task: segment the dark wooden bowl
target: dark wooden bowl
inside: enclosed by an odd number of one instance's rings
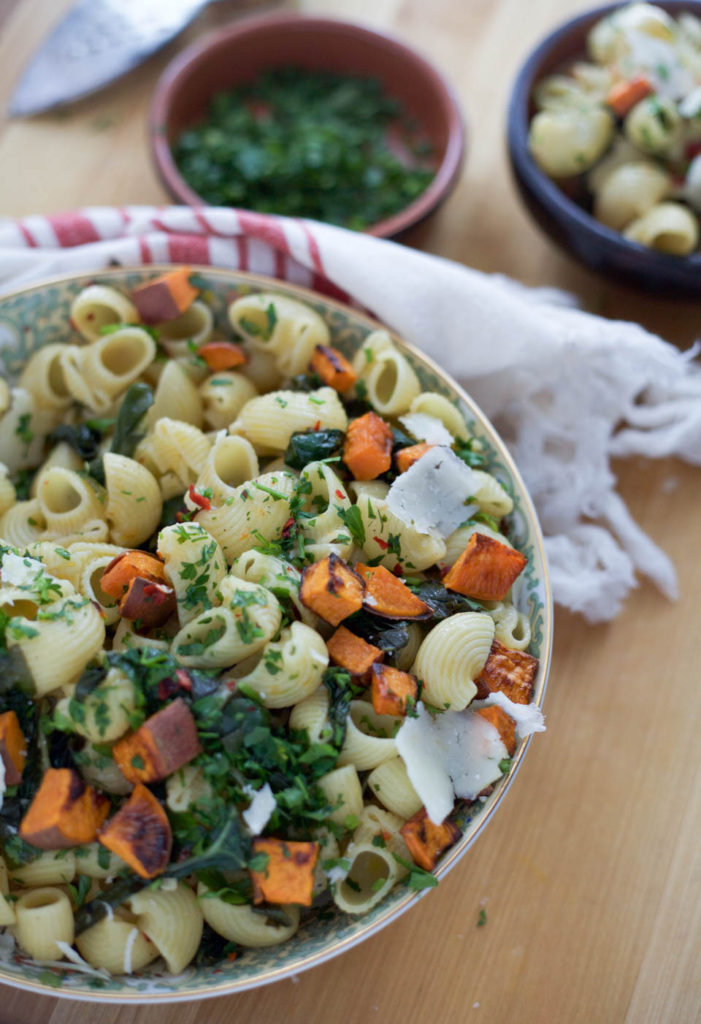
[[[535,83],[560,67],[565,61],[584,55],[586,34],[598,20],[622,5],[612,4],[585,13],[565,23],[550,34],[532,51],[517,76],[509,102],[507,128],[508,150],[512,169],[520,194],[529,210],[544,231],[566,252],[595,271],[626,284],[672,296],[701,297],[701,252],[682,257],[665,255],[626,239],[619,233],[601,223],[563,192],[560,186],[540,169],[528,151],[528,129],[533,112],[532,93]],[[699,13],[699,4],[687,1],[656,3],[674,17],[685,11]]]
[[[465,131],[461,114],[451,89],[439,73],[426,60],[395,39],[360,26],[327,18],[310,18],[291,13],[240,20],[213,33],[184,51],[167,67],[157,85],[150,112],[150,134],[152,153],[161,179],[171,194],[186,205],[201,206],[205,203],[182,178],[172,156],[171,145],[183,130],[203,117],[212,94],[253,80],[260,72],[279,66],[291,65],[310,70],[324,70],[379,78],[387,93],[399,100],[430,140],[436,153],[437,173],[425,192],[397,214],[368,227],[367,234],[392,238],[422,220],[446,198],[455,186],[464,159]]]

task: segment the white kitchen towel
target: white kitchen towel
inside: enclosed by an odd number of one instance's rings
[[[315,288],[358,303],[433,358],[467,389],[500,431],[511,450],[535,501],[544,531],[555,600],[594,622],[613,618],[636,581],[636,571],[648,575],[670,599],[676,596],[676,575],[670,560],[637,525],[617,492],[610,464],[611,456],[676,456],[701,465],[701,371],[694,348],[684,354],[633,323],[607,320],[575,309],[571,297],[549,289],[528,289],[502,276],[490,275],[397,244],[314,222],[214,208],[93,208],[52,217],[35,216],[0,222],[0,290],[5,292],[54,274],[103,268],[114,262],[126,265],[170,262],[213,265],[254,271]]]

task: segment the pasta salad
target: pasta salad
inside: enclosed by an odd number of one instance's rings
[[[701,20],[690,12],[674,18],[657,5],[634,3],[621,7],[595,24],[587,38],[588,60],[578,60],[536,83],[532,98],[536,109],[529,128],[529,150],[542,170],[557,181],[598,220],[630,240],[671,255],[688,255],[698,249],[701,206]]]
[[[273,291],[241,295],[229,305],[230,338],[216,331],[211,309],[188,268],[176,268],[127,294],[107,285],[91,284],[74,297],[67,341],[47,344],[29,358],[15,387],[0,381],[0,925],[23,953],[42,964],[128,975],[156,962],[175,975],[192,962],[214,962],[291,939],[306,917],[331,907],[353,916],[366,913],[400,884],[416,891],[434,885],[437,860],[462,835],[455,819],[459,806],[483,799],[507,768],[520,740],[543,725],[531,700],[539,662],[529,652],[529,622],[511,592],[528,560],[507,538],[511,500],[455,406],[442,395],[423,390],[411,363],[382,328],[370,333],[350,360],[335,345],[325,320],[309,304]]]

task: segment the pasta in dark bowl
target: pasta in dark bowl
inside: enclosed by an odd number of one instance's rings
[[[510,160],[521,195],[538,221],[557,243],[588,266],[627,282],[660,292],[698,296],[701,283],[698,179],[701,173],[698,103],[701,93],[701,23],[694,13],[694,5],[681,3],[635,3],[605,7],[582,15],[555,31],[533,52],[519,74],[510,101],[508,131]]]
[[[65,278],[4,298],[0,394],[0,754],[3,812],[0,827],[0,978],[7,983],[73,997],[123,1001],[188,999],[241,990],[303,969],[342,951],[390,921],[438,882],[489,820],[521,761],[531,733],[543,729],[541,707],[550,653],[551,606],[540,533],[529,498],[504,447],[473,403],[424,356],[355,311],[300,288],[241,273],[179,267]]]

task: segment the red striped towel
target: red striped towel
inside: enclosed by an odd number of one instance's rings
[[[113,264],[183,263],[213,265],[252,271],[313,288],[328,295],[358,303],[430,355],[467,389],[501,431],[514,455],[538,508],[545,535],[555,599],[593,620],[613,618],[635,581],[636,569],[650,576],[668,596],[676,595],[675,572],[669,560],[637,526],[616,491],[609,457],[635,454],[657,457],[676,455],[701,465],[701,371],[693,351],[683,354],[635,324],[607,320],[573,309],[571,297],[549,289],[531,290],[498,275],[490,275],[393,243],[314,222],[219,208],[136,207],[92,208],[71,213],[0,221],[0,290],[8,291],[50,275],[99,269]]]

